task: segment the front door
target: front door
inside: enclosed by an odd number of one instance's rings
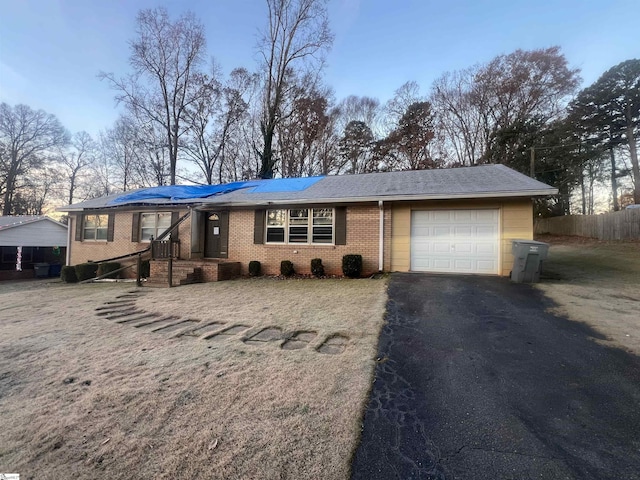
[[[220,211],[214,212],[207,212],[206,220],[205,239],[205,257],[210,258],[228,258],[228,212]]]

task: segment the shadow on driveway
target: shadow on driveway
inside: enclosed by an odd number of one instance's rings
[[[362,440],[354,458],[352,479],[365,479],[640,479],[640,359],[623,351],[598,344],[593,338],[603,337],[587,326],[544,312],[552,304],[532,286],[513,284],[506,278],[491,277],[394,274],[390,282],[386,324],[380,338],[376,378],[365,415]]]

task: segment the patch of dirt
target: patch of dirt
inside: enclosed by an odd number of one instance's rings
[[[543,236],[538,240],[550,243],[549,259],[543,263],[542,282],[536,286],[559,305],[553,310],[574,320],[584,322],[592,326],[606,338],[600,342],[624,348],[636,354],[640,354],[640,309],[638,305],[640,301],[640,242],[606,242],[578,237]]]
[[[200,284],[172,289],[144,290],[141,296],[128,285],[114,283],[97,285],[31,284],[24,288],[0,286],[0,471],[20,472],[27,478],[73,478],[77,479],[138,478],[218,478],[347,479],[361,424],[361,416],[375,366],[374,361],[386,300],[386,280],[275,280],[263,279]],[[261,332],[269,327],[281,330],[281,342],[287,338],[306,343],[305,347],[293,351],[282,348],[256,348],[243,344],[241,335]],[[132,301],[141,312],[113,320],[95,309],[117,299]],[[318,354],[316,343],[337,333],[349,338],[348,348],[339,357]],[[185,320],[184,330],[152,332],[162,325],[169,327]],[[224,332],[219,341],[203,340],[203,336]]]

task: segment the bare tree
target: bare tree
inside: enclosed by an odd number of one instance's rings
[[[395,127],[386,138],[378,142],[378,152],[387,159],[387,167],[396,170],[416,170],[432,168],[438,168],[441,164],[440,160],[432,153],[431,143],[434,138],[433,114],[429,102],[414,102],[408,106],[402,116],[398,119]]]
[[[256,153],[260,161],[259,177],[272,179],[277,160],[274,154],[274,138],[280,118],[282,104],[288,93],[287,88],[291,85],[289,81],[295,71],[311,73],[320,71],[323,63],[323,55],[331,45],[333,39],[329,29],[327,10],[327,0],[267,0],[268,14],[268,25],[258,44],[258,50],[262,60],[263,90],[263,101],[260,125],[262,144],[260,148],[256,148]]]
[[[328,125],[329,119],[328,115],[329,93],[326,89],[322,91],[306,88],[306,82],[302,78],[301,85],[296,94],[290,96],[287,102],[287,114],[282,116],[278,129],[278,146],[281,157],[281,173],[283,177],[297,177],[314,175],[320,172],[318,157],[320,144],[323,134]]]
[[[355,121],[364,123],[372,132],[374,136],[380,135],[382,128],[380,123],[382,111],[380,105],[380,101],[376,98],[364,96],[360,97],[355,95],[351,95],[338,103],[337,108],[339,115],[339,120],[338,131],[344,131],[350,123]]]
[[[167,10],[163,8],[141,10],[137,17],[137,38],[130,43],[131,49],[130,63],[134,73],[119,79],[111,73],[100,73],[101,78],[107,79],[113,88],[119,91],[115,100],[123,103],[136,118],[156,125],[163,138],[163,145],[167,150],[170,174],[169,184],[174,184],[181,136],[185,133],[187,127],[184,122],[187,109],[198,101],[207,92],[199,70],[202,63],[205,47],[204,27],[191,13],[187,13],[173,23],[169,17]]]
[[[20,190],[21,184],[31,171],[42,166],[51,158],[51,154],[54,149],[67,144],[69,136],[67,132],[55,116],[41,110],[35,111],[25,105],[16,105],[14,108],[3,102],[0,106],[0,172],[2,176],[0,180],[0,185],[3,191],[2,204],[2,215],[9,215],[14,214],[14,202],[15,194]]]
[[[208,91],[201,99],[188,110],[189,120],[191,127],[185,142],[185,153],[196,165],[201,171],[207,184],[222,183],[226,178],[226,173],[229,169],[228,161],[233,161],[227,154],[228,146],[236,130],[248,114],[250,97],[255,87],[257,78],[242,67],[233,70],[224,85],[216,79],[215,68],[211,80],[206,79]]]
[[[384,105],[384,115],[385,113],[384,125],[388,132],[396,128],[398,123],[409,107],[417,102],[421,102],[426,101],[426,98],[420,94],[420,87],[416,81],[407,81],[394,92],[394,96]]]
[[[574,92],[579,82],[578,71],[569,68],[566,59],[557,46],[545,49],[527,51],[519,50],[507,55],[500,55],[488,63],[459,72],[447,73],[434,82],[431,98],[438,124],[445,132],[448,139],[447,144],[460,166],[491,162],[507,164],[519,170],[528,172],[529,167],[528,150],[544,133],[544,129],[561,116],[570,97]]]
[[[456,159],[454,165],[467,166],[475,165],[484,150],[482,112],[477,108],[471,97],[471,91],[477,67],[445,74],[434,82],[432,93],[430,98],[436,117],[436,127],[442,132],[444,149],[449,151],[451,157]]]
[[[65,200],[68,204],[72,204],[76,198],[79,190],[84,190],[85,194],[83,199],[87,199],[89,187],[87,180],[90,167],[95,163],[96,148],[96,144],[87,132],[83,131],[75,134],[72,138],[70,148],[60,148],[56,160],[65,177]]]

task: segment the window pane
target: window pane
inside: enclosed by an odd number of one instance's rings
[[[171,226],[171,213],[168,212],[158,213],[158,228],[163,228],[165,229]]]
[[[313,243],[332,243],[332,236],[333,228],[330,226],[322,226],[320,227],[313,227]]]
[[[308,209],[295,209],[289,211],[289,225],[308,225]]]
[[[106,228],[108,224],[108,215],[100,215],[96,216],[96,224],[99,228],[100,227]]]
[[[95,228],[97,219],[97,215],[89,215],[85,216],[85,228]]]
[[[267,226],[284,226],[285,222],[286,212],[285,210],[267,210]]]
[[[156,216],[156,214],[142,214],[141,217],[141,226],[144,228],[155,228]]]
[[[141,231],[140,241],[150,241],[152,236],[156,239],[155,232],[155,228],[142,228]]]
[[[96,240],[107,240],[107,229],[105,228],[100,228],[96,229]]]
[[[95,229],[89,228],[91,229],[85,229],[84,232],[83,238],[86,240],[95,240]]]
[[[328,208],[326,209],[313,209],[313,225],[332,225],[333,209]]]
[[[284,228],[273,228],[271,227],[267,229],[267,237],[266,241],[268,242],[272,242],[283,243],[285,239]]]
[[[289,243],[308,243],[308,229],[306,226],[302,227],[294,226],[295,227],[290,227],[289,232]]]
[[[171,225],[171,213],[164,212],[158,214],[157,221],[158,221],[156,238],[163,234]]]

